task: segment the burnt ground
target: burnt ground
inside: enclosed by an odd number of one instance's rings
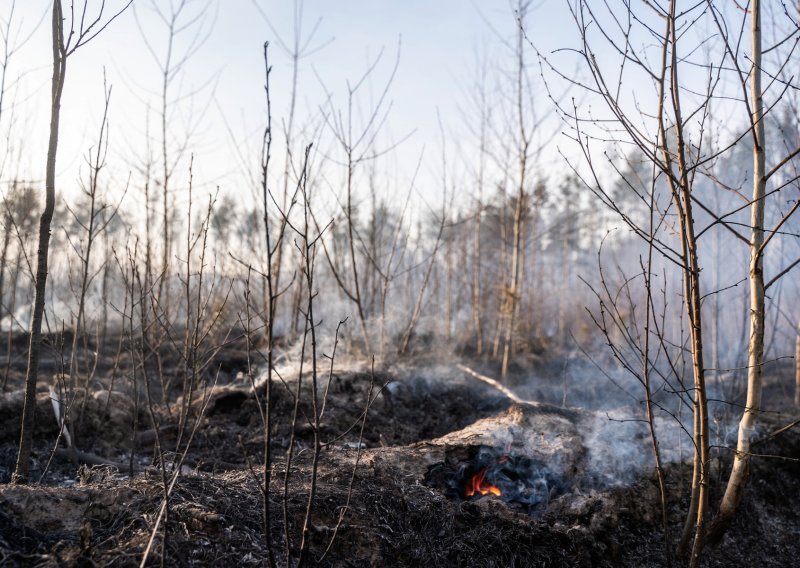
[[[645,448],[628,476],[603,476],[604,464],[633,458],[616,456],[616,446],[587,441],[605,415],[550,405],[512,405],[498,391],[459,372],[450,363],[422,364],[396,365],[373,374],[365,364],[334,372],[319,433],[325,444],[319,458],[316,494],[307,538],[310,564],[333,566],[665,566],[666,562],[658,486]],[[58,432],[45,382],[40,387],[32,480],[41,482],[23,486],[8,486],[16,454],[23,367],[14,369],[0,403],[0,566],[136,566],[140,562],[163,501],[164,488],[153,445],[152,416],[143,401],[135,406],[131,379],[123,361],[115,368],[110,362],[98,366],[98,380],[75,399],[84,402],[82,417],[75,416],[76,444],[85,453],[53,452]],[[216,386],[195,393],[208,402],[170,497],[165,555],[166,565],[263,565],[268,554],[262,518],[263,500],[256,474],[265,443],[259,410],[247,381],[236,374],[244,368],[241,353],[231,351],[220,363]],[[721,544],[705,551],[703,566],[790,566],[800,557],[800,428],[792,429],[759,445],[757,457],[741,511]],[[275,382],[272,412],[271,546],[281,566],[285,564],[285,514],[291,549],[298,549],[313,467],[313,430],[302,417],[311,413],[309,388],[301,389],[298,427],[290,426],[296,380],[283,368],[284,383]],[[530,508],[492,496],[467,499],[451,479],[461,463],[475,457],[481,446],[533,459],[549,486],[545,500]],[[684,518],[691,468],[674,462],[667,467],[669,533],[673,545]],[[774,369],[764,399],[775,412],[763,415],[765,435],[791,422],[796,415],[787,398],[788,370]],[[155,392],[153,410],[164,448],[175,449],[179,390],[174,389],[163,405]],[[729,462],[726,455],[714,465],[712,501],[717,502]],[[285,492],[286,449],[294,431],[293,463]],[[160,530],[148,564],[158,565],[162,542]],[[180,372],[166,361],[164,372],[180,379]],[[327,370],[320,369],[320,384],[328,384]],[[360,431],[370,389],[373,396]]]

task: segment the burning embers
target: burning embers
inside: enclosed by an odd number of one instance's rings
[[[439,464],[430,469],[428,479],[429,485],[444,486],[451,497],[457,497],[463,500],[474,500],[486,497],[497,498],[523,509],[529,513],[535,513],[546,505],[555,489],[553,481],[548,481],[549,472],[546,466],[527,457],[513,453],[510,448],[500,449],[483,446],[478,449],[473,458],[456,464],[449,463]]]
[[[483,496],[491,494],[497,496],[501,496],[502,492],[499,488],[485,481],[486,475],[489,469],[488,467],[484,467],[467,482],[465,489],[465,493],[466,497],[472,497],[479,494]]]

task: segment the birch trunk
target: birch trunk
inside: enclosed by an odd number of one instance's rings
[[[754,0],[752,7],[752,53],[753,67],[751,77],[751,93],[753,133],[753,194],[752,198],[749,278],[750,288],[750,331],[748,347],[748,380],[746,405],[740,424],[733,466],[712,535],[712,540],[719,540],[734,516],[742,497],[749,470],[751,445],[754,437],[756,420],[761,407],[763,353],[764,349],[764,282],[762,246],[764,242],[764,200],[766,184],[765,169],[765,134],[763,120],[763,103],[761,83],[762,50],[761,45],[761,0]]]

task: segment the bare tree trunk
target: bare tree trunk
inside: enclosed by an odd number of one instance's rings
[[[453,253],[454,240],[452,234],[447,237],[445,246],[447,247],[445,255],[446,270],[445,281],[445,336],[449,344],[452,339],[453,317],[453,274],[454,270]],[[455,302],[458,303],[458,298]]]
[[[5,287],[5,283],[6,269],[8,265],[8,251],[12,233],[11,220],[11,215],[8,211],[3,214],[5,221],[4,226],[4,233],[2,251],[0,254],[0,322],[2,322],[4,305],[3,302]],[[7,358],[10,358],[10,353],[7,353]],[[12,326],[12,320],[10,320],[9,325]]]
[[[90,149],[87,159],[90,168],[88,189],[84,190],[84,194],[89,198],[89,209],[88,222],[84,226],[86,233],[86,247],[84,251],[78,254],[81,266],[80,283],[78,290],[78,307],[70,357],[70,370],[71,380],[74,385],[83,370],[87,372],[83,379],[84,393],[82,399],[78,422],[82,423],[85,407],[89,393],[89,386],[93,373],[85,357],[88,350],[88,335],[85,330],[86,324],[86,301],[90,285],[94,276],[91,272],[91,264],[93,248],[99,232],[104,230],[107,225],[98,222],[97,216],[103,211],[104,205],[98,205],[98,177],[105,164],[105,160],[108,144],[108,131],[107,124],[111,90],[106,85],[104,76],[104,89],[105,101],[96,153],[93,161]],[[84,347],[83,357],[86,368],[81,368],[78,353],[79,342]],[[80,432],[72,431],[73,437],[79,436]],[[98,353],[102,350],[102,346],[98,344],[97,349]]]
[[[667,180],[679,219],[678,228],[682,252],[683,286],[690,328],[692,366],[694,381],[694,471],[691,502],[679,548],[679,554],[686,549],[692,526],[695,531],[689,566],[697,567],[706,537],[706,521],[708,505],[708,479],[709,435],[703,347],[699,257],[692,210],[691,181],[686,160],[687,143],[684,137],[684,126],[681,107],[677,49],[678,35],[676,28],[676,2],[672,0],[670,4],[664,46],[662,54],[659,106],[659,143],[667,174]],[[675,124],[674,129],[676,136],[674,152],[670,147],[664,117],[664,103],[667,79],[669,84]],[[670,56],[669,66],[667,60],[668,51]]]
[[[527,205],[525,191],[528,175],[528,162],[530,142],[530,133],[526,127],[523,101],[525,74],[524,43],[524,35],[521,26],[517,31],[517,46],[516,50],[517,66],[517,90],[516,97],[519,143],[518,155],[519,163],[519,174],[516,203],[514,212],[512,253],[509,285],[506,296],[507,301],[503,353],[501,365],[501,376],[505,378],[512,353],[512,345],[521,293],[520,279],[523,249],[524,226],[523,217]],[[523,20],[527,12],[528,4],[520,0],[517,6],[519,17]]]
[[[748,348],[748,382],[746,406],[740,423],[734,463],[713,531],[713,539],[718,541],[732,520],[741,500],[748,475],[750,460],[750,450],[755,432],[755,424],[761,405],[765,310],[763,262],[764,226],[764,202],[766,183],[764,114],[761,81],[762,50],[761,45],[761,0],[754,0],[751,8],[752,28],[752,52],[753,68],[751,74],[751,93],[753,136],[753,194],[751,208],[751,229],[749,279],[750,283],[750,332]]]
[[[273,247],[270,231],[268,174],[270,164],[272,141],[272,113],[270,87],[270,77],[271,69],[268,52],[269,42],[264,43],[263,54],[265,73],[265,89],[267,116],[267,125],[264,133],[261,162],[261,180],[264,234],[267,256],[266,288],[267,292],[267,372],[264,387],[264,408],[262,412],[263,428],[263,462],[262,521],[269,566],[273,568],[277,565],[272,544],[270,495],[272,459],[271,447],[272,421],[272,387],[274,360],[275,305],[277,301],[276,288],[280,263],[273,265],[273,256],[281,256],[283,231],[286,226],[285,219],[281,221],[277,244]],[[251,341],[248,322],[248,350]]]
[[[484,348],[483,341],[482,312],[481,305],[482,301],[481,284],[481,228],[482,208],[481,195],[479,194],[477,209],[475,232],[473,246],[472,287],[471,291],[473,324],[476,341],[475,347],[477,355],[482,355]]]
[[[45,208],[40,218],[34,304],[29,347],[26,389],[18,456],[12,483],[26,483],[28,477],[35,422],[35,407],[36,387],[42,337],[42,325],[44,310],[50,236],[50,229],[55,203],[56,156],[58,147],[58,132],[60,116],[60,105],[66,70],[66,54],[63,48],[63,19],[61,2],[58,0],[53,3],[52,22],[52,42],[53,72],[51,86],[51,121],[46,168],[45,197]]]
[[[691,292],[690,318],[695,396],[696,430],[694,435],[696,448],[695,457],[699,467],[699,477],[697,481],[698,503],[696,519],[696,529],[690,564],[693,568],[698,565],[700,557],[705,541],[705,527],[708,505],[708,484],[709,442],[708,410],[703,361],[703,348],[701,314],[700,273],[689,198],[687,193],[687,226],[690,244],[689,249]]]
[[[166,315],[165,319],[169,320],[169,286],[168,281],[171,243],[170,242],[169,196],[172,171],[167,139],[168,131],[169,88],[175,75],[175,70],[172,64],[174,44],[176,35],[176,24],[178,16],[185,6],[182,2],[176,11],[172,12],[168,25],[169,30],[164,64],[161,70],[162,74],[160,117],[160,123],[162,174],[161,184],[162,196],[162,233],[163,247],[157,297],[158,301]]]
[[[504,281],[501,280],[498,308],[498,314],[494,332],[491,355],[493,359],[497,358],[500,352],[500,343],[504,327],[504,323],[507,316],[506,312],[508,301],[506,296],[508,292],[508,288]],[[499,216],[500,248],[499,270],[501,275],[501,279],[505,277],[506,268],[508,263],[508,255],[507,246],[508,242],[506,220],[507,222],[507,199],[502,199],[502,205],[498,212]]]
[[[407,352],[410,341],[421,313],[424,297],[437,256],[442,240],[447,217],[446,202],[443,202],[441,218],[435,243],[426,271],[423,277],[411,317],[402,336],[398,350],[398,355],[403,355]]]
[[[12,357],[12,345],[14,330],[14,323],[13,315],[16,308],[17,286],[18,288],[20,260],[21,253],[18,249],[15,256],[13,278],[11,282],[11,290],[9,295],[8,314],[13,317],[9,323],[6,339],[6,354],[2,385],[2,391],[6,392]]]
[[[515,211],[513,230],[513,242],[511,264],[511,279],[506,294],[507,306],[505,310],[506,314],[503,353],[501,365],[501,376],[506,377],[511,354],[511,346],[515,329],[517,310],[520,298],[520,268],[522,252],[522,233],[523,225],[522,218],[525,198],[522,184],[524,179],[525,164],[523,159],[522,170],[522,176]]]
[[[355,249],[353,198],[352,194],[353,190],[352,186],[354,173],[354,165],[352,155],[352,151],[348,150],[347,200],[346,209],[348,240],[348,246],[350,257],[354,296],[359,318],[365,351],[368,354],[371,350],[369,336],[366,325],[366,315],[363,306],[363,301],[361,291],[360,279],[358,271],[358,261]]]
[[[651,315],[655,318],[655,313],[653,309],[652,282],[653,252],[654,247],[652,239],[655,233],[655,202],[656,184],[654,179],[652,183],[649,199],[649,234],[651,238],[648,244],[647,260],[643,270],[646,296],[643,359],[642,380],[645,393],[645,399],[647,422],[653,449],[660,494],[665,557],[667,566],[671,566],[671,555],[667,511],[667,501],[666,480],[655,423],[651,382],[651,368],[655,363],[650,357],[650,340],[652,324]],[[563,335],[558,338],[563,341]]]
[[[306,150],[306,155],[302,188],[304,228],[301,237],[302,241],[304,278],[307,289],[307,304],[306,308],[307,328],[310,333],[311,343],[311,400],[313,416],[313,453],[311,479],[307,499],[305,515],[302,528],[300,549],[298,563],[298,568],[306,564],[311,536],[312,521],[311,516],[316,496],[319,460],[322,448],[320,434],[320,406],[318,398],[317,343],[316,329],[319,324],[314,321],[314,301],[316,296],[315,289],[314,275],[316,252],[316,244],[321,235],[314,238],[310,236],[311,226],[309,221],[310,201],[308,190],[306,185],[308,177],[307,167],[310,144]]]
[[[480,356],[484,351],[483,301],[482,284],[482,251],[481,247],[483,208],[483,193],[485,178],[485,166],[487,151],[487,135],[489,116],[485,85],[485,78],[480,82],[479,97],[480,118],[479,137],[479,151],[477,179],[477,189],[478,193],[476,207],[475,226],[473,244],[473,254],[471,288],[472,314],[475,337],[475,346],[476,354]]]

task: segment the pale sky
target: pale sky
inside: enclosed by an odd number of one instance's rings
[[[373,99],[380,92],[394,65],[400,45],[398,70],[386,100],[392,104],[385,131],[386,139],[398,140],[412,134],[393,155],[401,185],[411,178],[423,147],[426,151],[420,180],[435,179],[440,160],[439,115],[448,134],[459,141],[461,116],[458,109],[466,104],[465,90],[474,77],[476,53],[509,62],[499,36],[513,39],[516,23],[509,1],[451,0],[307,0],[303,2],[304,38],[316,26],[309,55],[300,62],[298,112],[298,125],[325,104],[325,89],[329,90],[337,108],[344,108],[347,82],[356,82],[381,50],[385,51],[370,82]],[[170,123],[177,138],[185,134],[185,122],[195,125],[189,148],[195,155],[195,179],[204,187],[222,186],[223,191],[241,192],[241,159],[230,143],[232,136],[247,159],[255,158],[264,123],[262,43],[271,40],[273,116],[277,128],[287,115],[291,76],[290,60],[276,37],[277,31],[283,41],[292,42],[295,4],[292,0],[257,0],[258,10],[253,0],[189,0],[187,10],[191,16],[208,5],[193,28],[176,40],[176,54],[181,54],[197,29],[204,39],[172,87],[171,98],[177,99]],[[161,58],[165,50],[166,28],[157,20],[150,0],[135,0],[136,12],[129,10],[92,42],[70,57],[64,96],[58,166],[61,189],[67,193],[74,187],[83,156],[96,138],[101,115],[103,67],[113,88],[110,116],[111,125],[109,167],[119,183],[144,153],[148,104],[151,136],[157,138],[160,79],[158,68],[142,40],[142,31]],[[30,179],[42,179],[49,117],[50,47],[49,2],[44,0],[0,0],[0,15],[5,21],[14,3],[12,33],[31,37],[14,55],[8,69],[8,82],[23,76],[6,97],[18,97],[13,114],[25,133],[21,168]],[[528,33],[542,49],[555,48],[573,28],[562,0],[541,1],[529,18]],[[166,11],[179,0],[156,0],[157,5]],[[7,166],[2,178],[7,181],[19,168]],[[109,12],[125,3],[121,0],[108,0]],[[100,3],[89,1],[90,11]],[[7,100],[4,121],[10,113]]]
[[[281,128],[287,118],[291,81],[291,61],[280,43],[293,41],[295,6],[303,6],[303,39],[315,30],[299,69],[296,128],[319,123],[320,108],[328,110],[326,90],[337,112],[345,110],[348,85],[356,82],[383,49],[383,55],[363,89],[359,108],[368,108],[378,97],[392,71],[399,50],[399,64],[383,108],[391,108],[376,147],[404,140],[379,166],[385,196],[407,189],[422,157],[416,193],[435,201],[440,194],[442,122],[450,166],[457,173],[465,169],[454,156],[469,156],[475,140],[467,134],[461,114],[477,74],[477,53],[485,56],[491,73],[500,73],[514,65],[506,40],[514,40],[517,22],[509,0],[275,0],[184,0],[187,14],[179,23],[192,22],[188,30],[176,39],[174,57],[182,57],[195,35],[202,40],[170,88],[169,134],[174,146],[191,132],[184,161],[177,163],[176,180],[187,175],[189,151],[195,155],[195,185],[207,192],[215,188],[248,199],[252,192],[247,175],[257,174],[258,149],[265,122],[263,41],[271,41],[273,119],[275,135],[273,173],[282,171]],[[149,134],[152,145],[159,141],[160,71],[142,36],[161,59],[166,52],[167,31],[152,6],[167,12],[181,0],[134,0],[134,7],[112,23],[100,36],[70,57],[62,106],[61,141],[58,157],[59,191],[68,195],[75,190],[84,155],[95,142],[102,113],[103,68],[113,86],[108,177],[121,187],[130,171],[143,164]],[[0,153],[11,143],[20,165],[7,163],[0,179],[5,183],[17,174],[36,181],[43,179],[49,117],[50,51],[49,0],[0,0],[0,26],[4,27],[13,6],[11,45],[29,38],[14,55],[7,69],[7,91],[0,128]],[[542,53],[578,45],[578,34],[565,0],[535,1],[525,27],[528,37]],[[557,151],[574,151],[574,144],[557,134],[544,150],[541,166],[542,177],[568,172]],[[331,132],[295,131],[298,146],[315,141],[319,160],[331,151]],[[625,83],[623,97],[641,106],[654,102],[647,84]],[[530,57],[538,113],[546,113],[550,104],[542,87],[534,57]],[[555,119],[544,129],[548,138],[565,127]],[[106,0],[109,14],[124,4],[126,0]],[[598,52],[602,64],[619,65],[616,59]],[[89,14],[99,6],[99,0],[89,0]],[[591,105],[583,94],[577,93],[579,104]],[[6,140],[12,116],[16,122]],[[565,51],[552,57],[569,58]],[[336,180],[327,183],[336,191]]]

